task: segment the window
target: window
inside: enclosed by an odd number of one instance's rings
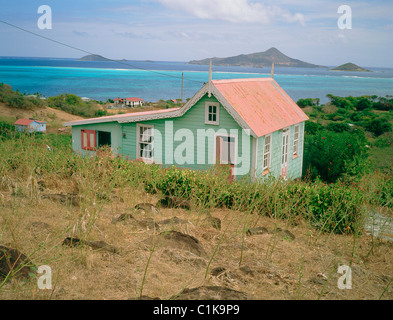
[[[294,137],[293,155],[295,157],[297,157],[299,154],[299,142],[300,130],[300,126],[298,125],[295,126]]]
[[[233,137],[221,137],[222,139],[222,145],[221,160],[221,164],[231,164],[231,165],[235,164],[235,138]]]
[[[263,165],[263,172],[264,172],[270,169],[271,157],[271,149],[272,139],[272,135],[268,135],[266,136],[265,137],[264,146]]]
[[[154,135],[153,137],[154,128],[153,126],[143,125],[137,125],[137,153],[138,151],[137,157],[144,160],[151,161],[152,163],[154,154],[153,153],[153,149]]]
[[[206,102],[205,109],[205,124],[219,125],[219,103],[211,102]]]
[[[97,142],[96,131],[92,130],[81,130],[81,146],[83,150],[89,150],[91,151],[96,150],[97,146]]]
[[[104,146],[108,146],[111,147],[111,133],[109,132],[98,131],[98,148],[100,148]]]

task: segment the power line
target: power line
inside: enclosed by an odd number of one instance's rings
[[[0,22],[7,25],[33,35],[41,38],[61,45],[81,52],[86,53],[90,55],[97,55],[93,53],[77,47],[73,46],[67,44],[53,39],[36,33],[20,27],[5,21],[1,20],[0,21]],[[130,64],[123,61],[115,60],[109,58],[103,57],[109,61],[132,67],[136,69],[137,69],[158,74],[162,76],[175,78],[178,79],[182,79],[182,77],[180,77],[160,72],[152,70],[150,70]],[[184,79],[186,80],[200,84],[205,82],[189,79]]]

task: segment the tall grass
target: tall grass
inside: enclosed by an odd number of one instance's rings
[[[109,199],[113,190],[127,186],[144,189],[148,192],[188,199],[200,207],[209,208],[225,208],[264,215],[289,222],[299,217],[308,221],[321,232],[346,233],[359,232],[364,218],[363,206],[367,204],[391,207],[393,196],[393,180],[391,176],[378,174],[365,178],[358,184],[345,184],[341,182],[327,184],[321,181],[310,182],[298,180],[294,181],[270,180],[252,183],[248,180],[230,182],[225,174],[221,174],[216,167],[206,171],[193,171],[174,167],[164,168],[157,165],[147,165],[138,161],[130,161],[101,152],[100,156],[82,157],[71,151],[71,140],[60,136],[35,136],[17,134],[14,138],[4,140],[0,146],[1,157],[0,162],[0,190],[10,190],[28,195],[31,200],[37,199],[38,189],[37,184],[44,182],[49,189],[65,190],[80,197],[81,203],[80,221],[88,219],[91,227],[100,211],[99,202]]]

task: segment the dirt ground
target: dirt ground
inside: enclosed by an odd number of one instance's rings
[[[393,276],[393,243],[366,235],[356,236],[322,234],[300,218],[289,223],[271,218],[248,213],[222,209],[211,210],[194,208],[187,209],[161,208],[154,210],[134,210],[135,205],[142,203],[157,204],[159,199],[152,195],[134,190],[118,190],[107,202],[90,204],[61,201],[61,197],[44,197],[43,195],[63,192],[53,187],[39,191],[37,195],[14,195],[10,192],[0,192],[0,245],[17,249],[28,256],[36,266],[47,265],[52,269],[52,290],[39,290],[36,280],[26,281],[12,279],[0,288],[0,299],[80,299],[117,300],[136,299],[140,297],[166,300],[171,299],[225,299],[276,300],[313,299],[334,300],[393,299],[393,288],[390,284]],[[84,245],[72,247],[62,244],[64,238],[77,235],[87,241],[103,241],[116,250],[112,251]],[[338,271],[340,265],[350,266],[352,273],[352,289],[341,290],[338,285],[342,276]],[[221,228],[211,222],[211,216],[220,219]],[[118,219],[121,214],[127,214],[129,219]],[[245,232],[250,228],[257,228],[255,232]]]

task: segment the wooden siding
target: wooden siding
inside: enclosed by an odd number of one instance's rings
[[[195,170],[202,169],[207,169],[209,165],[213,164],[215,160],[215,152],[214,141],[216,133],[222,131],[232,134],[231,130],[236,130],[238,137],[238,159],[242,161],[237,170],[242,175],[249,173],[251,168],[251,159],[252,137],[247,135],[247,142],[244,147],[245,149],[243,153],[242,136],[243,130],[221,105],[220,107],[219,120],[219,125],[213,125],[205,124],[205,102],[218,102],[214,97],[210,98],[206,95],[187,112],[186,114],[179,118],[146,121],[139,124],[153,125],[156,133],[154,147],[155,157],[155,162],[170,165],[185,167]],[[132,159],[136,158],[137,147],[136,143],[137,139],[136,123],[123,124],[123,155]],[[172,126],[174,137],[167,137],[169,141],[173,141],[173,147],[165,145],[165,134],[166,125],[168,130]],[[162,134],[162,143],[157,136],[157,131]],[[209,130],[206,136],[203,135],[201,130]],[[188,157],[182,159],[182,155]]]
[[[293,179],[300,178],[302,175],[303,155],[304,147],[304,131],[305,123],[303,122],[298,125],[300,126],[299,133],[299,155],[295,158],[293,158],[293,149],[294,137],[295,125],[290,127],[289,140],[288,174],[288,178]],[[270,175],[276,178],[279,178],[281,174],[281,166],[282,144],[282,131],[277,131],[272,133],[271,158],[271,162],[270,173],[264,177],[266,177]],[[264,142],[265,136],[258,138],[258,152],[257,173],[257,177],[263,177],[263,164]]]
[[[73,150],[82,154],[83,155],[90,155],[94,153],[93,151],[82,150],[81,143],[81,130],[91,130],[102,131],[111,133],[111,145],[112,149],[115,154],[122,154],[122,132],[121,125],[117,123],[103,123],[101,124],[96,124],[76,126],[72,126],[72,144]]]

